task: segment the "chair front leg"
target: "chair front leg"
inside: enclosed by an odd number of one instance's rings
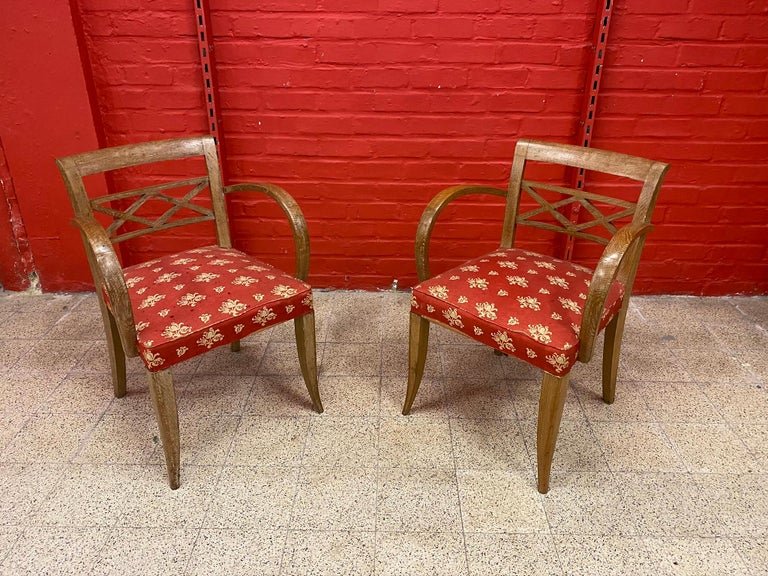
[[[429,331],[429,321],[416,314],[410,313],[410,319],[409,342],[409,366],[407,390],[406,397],[402,412],[403,416],[409,414],[419,388],[423,375],[428,347]]]
[[[622,339],[627,311],[627,305],[625,304],[609,323],[605,328],[604,339],[603,364],[602,375],[603,399],[605,403],[610,404],[614,402],[617,375]]]
[[[297,349],[302,374],[308,391],[311,398],[314,410],[318,413],[323,413],[323,408],[319,393],[317,372],[316,351],[315,318],[313,313],[311,312],[294,320]]]
[[[105,304],[102,297],[98,295],[98,299],[105,329],[106,341],[108,351],[113,387],[115,397],[120,398],[124,397],[126,393],[126,357],[118,331],[117,325],[114,317]]]
[[[177,407],[171,372],[169,370],[149,373],[149,382],[150,394],[154,408],[161,441],[165,456],[168,478],[171,489],[176,490],[180,484],[180,441],[178,415]]]
[[[537,456],[538,478],[538,491],[544,495],[549,491],[549,484],[552,461],[558,435],[568,384],[569,376],[558,377],[545,372],[543,378],[539,407],[537,430]]]

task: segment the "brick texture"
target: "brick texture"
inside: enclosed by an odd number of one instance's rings
[[[462,182],[505,185],[516,140],[522,137],[574,143],[578,138],[586,69],[590,65],[594,0],[407,0],[271,0],[256,3],[244,0],[210,0],[228,178],[231,182],[269,180],[288,188],[305,211],[312,240],[311,283],[319,287],[387,288],[397,278],[401,287],[414,284],[413,241],[419,216],[429,199],[445,186]],[[637,284],[638,292],[707,294],[768,293],[768,147],[768,33],[764,3],[757,0],[619,0],[615,8],[594,132],[593,145],[670,162],[673,166],[657,206],[657,229],[649,239]],[[192,5],[186,0],[79,0],[100,108],[109,143],[118,144],[207,132]],[[442,214],[433,238],[433,270],[439,271],[497,246],[502,210],[497,198],[466,198]],[[287,270],[292,266],[291,241],[279,210],[258,198],[245,196],[231,201],[235,245]],[[124,247],[123,256],[131,264],[159,253],[162,240],[169,240],[175,250],[189,247],[210,230],[170,232],[163,239],[137,240]],[[552,252],[559,245],[551,237],[532,234],[524,237],[524,247]],[[577,244],[576,260],[593,263],[600,250]],[[116,181],[130,184],[130,175]]]

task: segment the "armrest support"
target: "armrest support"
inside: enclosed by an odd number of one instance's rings
[[[81,216],[74,219],[74,223],[79,229],[84,242],[95,285],[99,298],[103,298],[105,294],[109,300],[108,307],[115,320],[124,350],[128,356],[134,356],[138,354],[136,343],[137,339],[134,319],[131,302],[121,266],[109,237],[105,230],[98,221],[91,217]]]
[[[296,277],[301,280],[306,280],[309,269],[309,257],[310,251],[308,230],[304,216],[299,206],[290,194],[277,185],[266,183],[242,183],[224,187],[224,194],[239,192],[257,192],[265,194],[276,202],[287,216],[293,234],[296,256]]]
[[[591,358],[603,311],[608,293],[614,281],[619,277],[625,281],[632,279],[639,260],[640,252],[645,236],[652,228],[651,224],[635,225],[630,224],[618,230],[606,247],[593,273],[584,309],[580,331],[580,340],[579,361],[588,362]],[[628,298],[631,291],[631,285],[626,282],[626,292],[623,298]]]
[[[415,248],[416,265],[419,281],[423,281],[430,277],[429,260],[429,245],[432,229],[439,214],[447,204],[460,197],[472,194],[487,194],[506,197],[508,192],[502,189],[479,185],[460,185],[447,188],[440,192],[429,202],[422,215],[417,230]]]

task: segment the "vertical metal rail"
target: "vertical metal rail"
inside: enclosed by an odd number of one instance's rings
[[[218,105],[218,86],[216,80],[214,50],[211,32],[210,13],[208,0],[193,0],[195,12],[195,17],[205,99],[206,113],[209,134],[215,138],[222,174],[222,180],[227,183],[225,167],[226,166],[223,149],[223,140]]]
[[[581,128],[579,145],[590,148],[595,119],[595,115],[601,80],[613,6],[613,0],[597,0],[595,25],[593,31],[593,46],[594,51],[592,65],[587,71],[585,85],[584,100],[582,106]],[[585,169],[579,169],[574,178],[574,188],[582,191],[585,181]],[[564,258],[569,261],[572,257],[574,246],[574,238],[570,235],[565,243]],[[577,222],[581,209],[581,204],[573,203],[568,218],[573,222]]]

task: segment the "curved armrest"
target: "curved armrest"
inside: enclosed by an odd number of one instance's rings
[[[619,229],[607,245],[593,273],[584,310],[580,331],[580,340],[579,361],[586,362],[591,358],[595,340],[608,293],[614,281],[620,273],[625,280],[632,277],[639,260],[639,250],[646,235],[652,228],[651,224],[646,224],[638,226],[630,224]],[[632,287],[627,284],[624,298],[628,298]]]
[[[306,221],[300,207],[289,193],[277,185],[266,183],[242,183],[224,187],[224,194],[239,192],[259,192],[265,194],[276,202],[281,208],[288,218],[293,234],[296,256],[296,277],[301,280],[306,280],[309,269],[309,256],[310,252],[308,231]]]
[[[507,191],[502,189],[479,185],[457,185],[445,189],[439,193],[429,202],[422,215],[417,229],[415,249],[416,263],[419,281],[423,281],[430,277],[429,262],[429,243],[432,231],[437,217],[447,204],[456,199],[466,195],[475,194],[487,194],[506,197]]]
[[[99,222],[90,217],[81,216],[74,219],[74,223],[79,229],[83,238],[97,291],[101,291],[99,297],[106,295],[109,300],[108,307],[115,320],[123,347],[127,355],[132,356],[137,355],[135,322],[128,291],[121,266],[108,235]]]

